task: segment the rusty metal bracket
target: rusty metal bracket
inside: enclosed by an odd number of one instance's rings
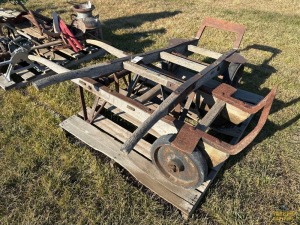
[[[229,85],[222,83],[216,88],[212,91],[213,96],[241,110],[250,114],[253,114],[257,112],[261,109],[266,105],[266,101],[270,98],[273,93],[273,97],[274,98],[276,92],[276,88],[272,89],[272,91],[261,101],[256,105],[255,106],[246,103],[231,96],[237,91],[237,89]]]

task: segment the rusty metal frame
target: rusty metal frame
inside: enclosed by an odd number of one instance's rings
[[[197,44],[198,39],[182,40],[175,42],[169,47],[131,56],[127,56],[121,51],[110,46],[103,46],[121,58],[105,63],[87,68],[80,69],[76,71],[62,70],[63,73],[46,78],[35,83],[36,87],[41,88],[51,84],[74,78],[73,82],[79,85],[83,109],[86,108],[82,90],[84,89],[93,93],[98,97],[103,98],[104,101],[117,106],[133,116],[136,113],[131,111],[140,110],[143,114],[142,123],[123,144],[121,151],[129,153],[141,138],[160,121],[171,128],[163,132],[158,131],[161,135],[166,134],[171,130],[178,134],[172,144],[180,150],[188,153],[192,153],[199,141],[201,139],[218,150],[230,154],[237,154],[252,141],[262,128],[267,118],[276,90],[272,90],[269,95],[257,104],[253,106],[232,97],[237,89],[225,84],[220,85],[212,91],[212,95],[221,102],[218,112],[219,114],[225,105],[230,105],[250,115],[262,110],[260,119],[255,129],[241,141],[237,144],[233,146],[218,139],[208,134],[197,126],[196,128],[182,122],[186,116],[182,115],[179,120],[172,119],[167,115],[181,104],[188,96],[193,96],[202,86],[206,82],[219,75],[228,65],[227,61],[242,63],[246,62],[234,49],[222,55],[213,63],[183,83],[180,81],[168,76],[170,72],[163,73],[163,70],[148,65],[160,60],[163,55],[164,60],[171,56],[173,64],[176,59],[181,66],[189,66],[187,62],[189,57],[181,57],[181,54],[186,52],[188,46]],[[173,91],[154,111],[133,100],[126,93],[127,97],[119,93],[120,88],[118,82],[119,78],[123,79],[131,72],[136,73],[143,77],[154,80],[158,85],[162,85]],[[211,26],[239,33],[237,34],[239,44],[245,30],[244,26],[240,26],[235,24],[209,18],[205,20],[198,33],[197,37],[200,38],[206,26]],[[77,79],[85,76],[94,77],[98,79],[110,83],[115,82],[115,92],[104,85],[90,78]],[[93,105],[92,115],[84,115],[84,119],[93,122],[95,115],[97,105]],[[193,98],[189,97],[185,104],[184,111],[188,111]],[[189,132],[194,137],[188,141],[185,140]],[[140,59],[136,62],[131,62],[137,58]],[[209,123],[218,115],[215,114]],[[198,62],[191,61],[193,64]],[[102,105],[100,111],[104,108]]]
[[[87,68],[80,69],[76,71],[70,71],[37,81],[34,86],[40,88],[75,77],[73,81],[84,89],[93,93],[105,101],[118,107],[122,105],[121,109],[134,116],[134,110],[139,110],[144,113],[142,123],[123,144],[121,151],[128,153],[132,150],[137,143],[150,129],[155,128],[158,121],[165,123],[174,133],[178,133],[172,144],[182,151],[192,153],[200,139],[219,150],[231,154],[237,154],[252,141],[261,129],[265,122],[275,95],[275,91],[273,91],[263,100],[255,106],[252,106],[234,98],[232,96],[236,89],[223,83],[213,90],[212,95],[221,101],[249,114],[253,114],[264,108],[257,127],[246,137],[240,142],[233,146],[218,139],[198,129],[174,119],[170,119],[168,114],[191,94],[201,89],[203,84],[220,74],[228,64],[227,61],[242,63],[246,61],[234,49],[222,55],[215,62],[208,66],[185,82],[172,79],[167,70],[164,74],[162,70],[149,65],[159,60],[162,55],[166,57],[171,53],[175,60],[187,61],[188,57],[182,58],[180,54],[187,51],[187,46],[198,44],[196,38],[191,40],[181,40],[166,48],[160,49],[145,53],[132,56],[126,56],[120,50],[105,46],[109,50],[116,53],[121,58],[105,63]],[[127,74],[131,72],[137,73],[141,76],[150,79],[154,78],[155,82],[168,88],[174,90],[154,111],[135,101],[119,93],[118,80],[118,74]],[[116,91],[109,90],[106,86],[90,78],[82,78],[86,76],[91,77],[116,83]],[[222,22],[219,26],[224,29],[225,24],[233,31],[241,31],[239,38],[244,31],[242,27],[233,25]],[[219,21],[209,19],[204,23],[202,31],[207,26],[217,24]],[[191,141],[185,142],[186,134],[190,132],[194,136]],[[168,133],[168,131],[160,131],[156,127],[156,131],[162,135]],[[95,115],[85,116],[86,121],[89,117],[92,123]],[[141,59],[135,63],[130,61],[137,58]],[[190,107],[186,103],[185,112]],[[128,104],[127,109],[123,104]],[[92,110],[94,115],[96,110]],[[119,78],[125,78],[123,75]],[[119,101],[124,103],[118,103]]]
[[[201,26],[198,32],[197,33],[196,38],[200,39],[206,27],[211,27],[227,31],[233,32],[237,34],[236,39],[234,42],[233,47],[233,48],[238,49],[241,43],[243,37],[246,30],[246,27],[240,24],[230,22],[214,18],[205,18],[201,25]]]
[[[234,145],[229,144],[199,129],[183,124],[180,130],[175,139],[172,143],[173,146],[182,151],[189,153],[193,152],[197,145],[200,140],[201,139],[208,144],[218,150],[228,154],[233,155],[237,154],[250,144],[262,129],[268,117],[276,92],[276,88],[273,88],[267,96],[256,105],[251,105],[241,101],[232,97],[232,95],[237,89],[225,84],[221,84],[212,91],[213,95],[227,104],[229,104],[241,110],[250,114],[254,114],[261,110],[262,110],[259,120],[256,126],[250,133],[237,143]],[[186,142],[187,137],[193,137],[188,140]]]

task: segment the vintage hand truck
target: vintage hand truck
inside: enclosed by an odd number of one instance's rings
[[[227,158],[231,155],[237,154],[253,141],[266,122],[275,94],[275,88],[264,98],[258,95],[235,88],[242,74],[245,60],[237,51],[245,31],[245,26],[211,18],[206,18],[203,23],[195,39],[188,40],[180,39],[171,40],[169,47],[140,54],[129,56],[120,50],[108,45],[102,44],[102,48],[108,52],[118,57],[118,59],[84,68],[72,71],[61,67],[55,69],[58,74],[37,81],[33,84],[40,89],[49,85],[71,79],[79,86],[82,111],[62,122],[61,127],[85,143],[109,157],[131,173],[137,180],[180,210],[186,219],[193,213],[204,194]],[[237,38],[234,44],[234,48],[223,55],[197,46],[199,40],[204,30],[208,26],[237,33]],[[262,111],[256,127],[245,136],[243,134],[253,115],[260,111]],[[196,61],[191,58],[191,54],[200,54],[216,60],[210,64]],[[86,107],[86,100],[83,94],[84,90],[95,95],[94,104],[90,107]],[[47,67],[52,68],[51,62]]]
[[[65,67],[71,67],[104,55],[105,52],[97,45],[97,40],[103,39],[100,20],[92,15],[93,5],[89,3],[74,5],[72,10],[78,14],[72,14],[72,22],[68,27],[64,22],[54,11],[53,18],[46,17],[36,12],[26,9],[22,2],[18,1],[25,11],[20,11],[5,9],[0,9],[0,86],[5,90],[18,87],[21,87],[42,77],[41,75],[50,74],[51,70],[40,64],[32,60],[31,56],[49,59],[56,63]]]

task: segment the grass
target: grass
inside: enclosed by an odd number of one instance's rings
[[[278,92],[269,118],[263,130],[249,147],[241,153],[229,159],[193,217],[185,223],[177,210],[135,182],[125,173],[110,168],[108,159],[75,141],[70,141],[58,126],[59,122],[80,110],[78,95],[74,84],[67,82],[50,87],[39,93],[32,87],[6,92],[0,91],[0,224],[203,224],[280,224],[280,217],[287,224],[300,224],[300,162],[299,158],[300,140],[299,104],[300,70],[299,50],[300,42],[300,8],[297,0],[275,1],[260,1],[256,0],[232,1],[190,0],[186,1],[170,0],[162,2],[152,0],[146,1],[135,0],[113,1],[98,0],[94,3],[102,21],[105,39],[115,46],[125,51],[136,53],[166,46],[170,37],[189,38],[195,35],[202,20],[207,16],[220,18],[246,25],[247,31],[241,46],[241,53],[249,61],[240,87],[265,96],[273,86],[278,86]],[[26,5],[32,9],[43,8],[43,14],[48,15],[54,10],[58,12],[68,21],[70,12],[70,5],[65,1],[48,2],[41,5],[41,1],[32,0]],[[211,46],[215,42],[214,48],[224,50],[221,33],[203,43]],[[286,216],[288,211],[292,213],[291,219]],[[1,7],[11,6],[5,3]]]

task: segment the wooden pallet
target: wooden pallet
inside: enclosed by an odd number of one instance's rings
[[[58,51],[53,53],[45,49],[42,50],[44,54],[50,58],[54,56],[53,61],[62,66],[69,68],[84,62],[87,62],[93,59],[104,56],[106,50],[93,46],[87,46],[82,52],[76,53],[70,49],[66,49]],[[9,90],[13,88],[20,88],[25,86],[33,82],[42,78],[46,75],[48,76],[54,74],[54,72],[42,66],[38,65],[40,71],[36,70],[31,71],[27,70],[23,70],[17,74],[14,74],[12,80],[8,81],[3,74],[0,74],[0,87],[5,90]]]
[[[138,143],[130,154],[126,155],[120,151],[121,145],[131,134],[131,132],[108,119],[102,115],[98,116],[92,125],[84,121],[81,116],[83,112],[80,112],[78,116],[74,115],[62,122],[60,126],[65,130],[94,149],[101,152],[116,162],[134,176],[138,181],[181,211],[182,215],[185,219],[189,218],[196,210],[209,187],[210,186],[223,165],[222,163],[210,169],[208,176],[205,182],[196,189],[186,189],[173,184],[164,178],[151,162],[150,151],[151,144],[142,139]],[[232,139],[231,144],[237,143],[244,132],[252,117],[251,117],[239,126],[240,136]],[[134,120],[134,118],[128,118],[127,114],[127,120]]]

